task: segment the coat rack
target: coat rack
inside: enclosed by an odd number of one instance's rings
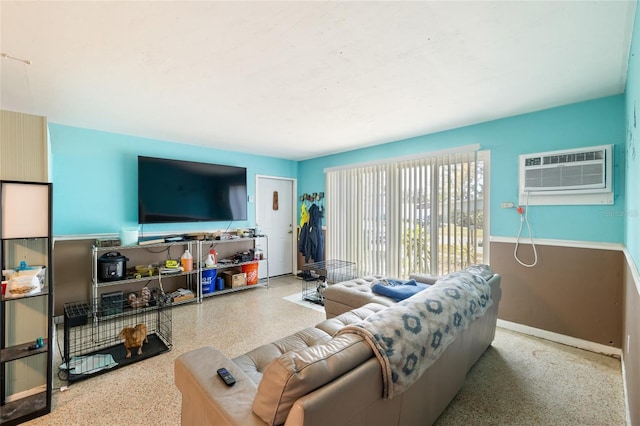
[[[313,193],[305,193],[300,196],[301,205],[300,220],[300,227],[302,228],[303,224],[308,220],[308,216],[307,212],[309,207],[313,204],[318,204],[319,209],[320,213],[320,217],[324,217],[324,204],[325,192],[315,192]]]
[[[301,203],[302,202],[307,201],[309,202],[320,201],[324,199],[324,192],[315,192],[311,194],[304,193],[300,198]]]

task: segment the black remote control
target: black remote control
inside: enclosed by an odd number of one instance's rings
[[[236,382],[235,378],[232,375],[229,371],[224,368],[221,368],[217,370],[217,374],[222,378],[226,385],[231,386],[235,384]]]

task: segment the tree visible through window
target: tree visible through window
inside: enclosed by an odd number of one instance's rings
[[[482,263],[484,258],[484,237],[486,228],[484,184],[488,169],[488,153],[472,151],[438,156],[380,163],[359,167],[327,170],[327,247],[328,257],[356,262],[359,275],[376,274],[405,278],[411,273],[445,274],[475,263]]]

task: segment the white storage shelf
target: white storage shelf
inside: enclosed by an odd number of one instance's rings
[[[193,253],[194,257],[199,258],[201,254],[200,249],[201,247],[198,241],[181,241],[179,242],[173,242],[131,246],[93,247],[92,254],[92,300],[95,301],[99,299],[99,290],[109,287],[120,286],[125,286],[128,284],[155,281],[156,282],[163,279],[169,279],[182,276],[186,278],[186,285],[191,287],[194,291],[194,298],[184,302],[189,302],[198,301],[198,288],[200,284],[198,270],[194,267],[193,271],[158,275],[157,273],[151,276],[144,276],[140,278],[128,278],[117,280],[99,281],[99,258],[104,254],[110,252],[116,252],[126,257],[153,258],[155,262],[166,260],[159,257],[166,252],[168,257],[174,247],[179,249],[172,254],[182,253],[184,249],[188,249]],[[154,249],[163,249],[154,253]],[[126,277],[127,270],[123,271]]]
[[[218,258],[218,262],[216,266],[218,277],[222,271],[240,267],[258,262],[258,283],[234,288],[230,288],[226,287],[222,290],[218,290],[208,293],[201,293],[201,298],[205,298],[230,293],[258,287],[269,287],[269,267],[266,255],[268,244],[268,237],[263,235],[255,237],[235,237],[217,240],[208,240],[202,241],[202,251],[205,258],[211,247],[217,251]],[[262,250],[263,254],[263,259],[258,261],[254,259],[245,262],[229,263],[222,263],[221,260],[237,253],[237,248],[246,248],[248,243],[252,244],[251,248],[255,250]],[[261,277],[261,267],[265,273]]]

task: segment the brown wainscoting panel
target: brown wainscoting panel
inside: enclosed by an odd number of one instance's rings
[[[633,267],[626,263],[624,280],[625,282],[625,302],[623,334],[623,356],[625,379],[627,391],[627,398],[631,423],[640,425],[640,298],[639,287],[640,283],[635,282],[631,269]]]
[[[620,250],[614,250],[543,245],[537,244],[538,264],[530,269],[521,265],[514,258],[515,243],[491,242],[490,263],[493,270],[502,275],[502,299],[500,303],[499,318],[503,320],[617,348],[622,348],[623,274],[624,253]],[[533,263],[531,244],[519,244],[519,257],[525,264]]]
[[[59,240],[55,241],[53,253],[55,302],[54,303],[54,316],[60,316],[64,315],[64,305],[66,302],[89,301],[91,297],[92,257],[92,247],[95,240],[89,239],[81,240]]]

